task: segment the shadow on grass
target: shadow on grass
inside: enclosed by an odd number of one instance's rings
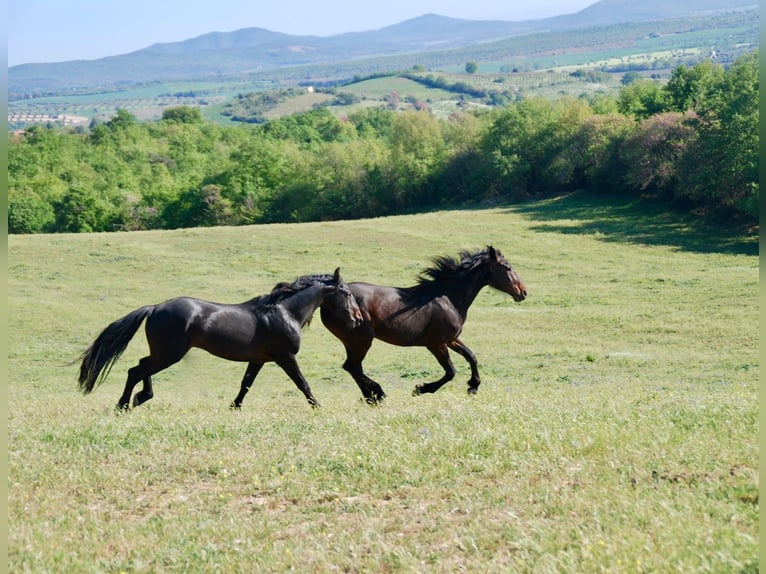
[[[533,230],[556,232],[564,234],[598,234],[601,240],[609,242],[621,242],[648,245],[666,245],[688,252],[758,255],[758,235],[746,233],[740,229],[732,229],[703,222],[697,217],[687,214],[662,210],[636,198],[626,199],[599,196],[580,191],[564,195],[509,207],[509,211],[540,223],[532,227]]]

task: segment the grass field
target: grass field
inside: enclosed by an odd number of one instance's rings
[[[758,568],[758,263],[756,239],[729,236],[626,204],[614,205],[577,194],[528,204],[344,222],[128,233],[9,237],[9,572],[48,572],[756,572]],[[147,350],[140,331],[103,385],[84,398],[76,390],[77,365],[69,365],[106,325],[136,307],[184,294],[225,302],[242,301],[305,273],[329,273],[339,264],[346,279],[408,286],[433,256],[486,245],[500,247],[527,284],[530,297],[519,305],[502,293],[485,289],[472,305],[462,338],[478,356],[483,382],[476,397],[466,394],[467,364],[455,356],[458,377],[434,395],[411,397],[414,384],[439,377],[441,370],[427,351],[375,343],[364,365],[390,395],[382,407],[366,407],[355,384],[342,369],[343,349],[317,318],[305,331],[299,362],[323,408],[313,411],[287,377],[274,365],[265,366],[239,412],[228,411],[245,367],[192,350],[182,362],[155,376],[155,399],[125,415],[114,414],[126,371]]]

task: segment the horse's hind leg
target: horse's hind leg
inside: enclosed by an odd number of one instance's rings
[[[456,339],[447,345],[456,352],[463,356],[469,364],[471,369],[471,377],[468,382],[468,393],[472,395],[476,393],[481,382],[476,358],[473,352],[459,339]]]
[[[241,408],[242,401],[249,390],[255,378],[262,367],[264,363],[254,363],[249,363],[241,383],[241,387],[239,393],[231,403],[230,408],[238,410]]]
[[[139,381],[144,381],[144,386],[141,392],[146,393],[147,387],[149,390],[149,397],[140,402],[150,399],[152,394],[151,385],[151,373],[147,369],[150,357],[144,357],[139,362],[139,364],[133,367],[128,370],[128,375],[123,393],[118,402],[117,408],[121,410],[128,410],[132,393],[135,386]],[[135,398],[138,400],[138,393]]]
[[[144,403],[153,398],[153,389],[152,384],[151,375],[145,375],[143,379],[143,386],[141,390],[133,397],[133,406],[134,408]]]
[[[427,393],[433,393],[439,390],[445,384],[454,378],[455,374],[455,370],[449,355],[448,348],[444,345],[436,347],[428,347],[428,349],[438,361],[443,368],[445,372],[443,377],[436,381],[429,383],[417,385],[413,391],[414,396]]]
[[[133,401],[133,407],[136,407],[150,400],[153,396],[153,390],[151,376],[180,360],[180,357],[170,361],[157,362],[152,356],[148,356],[141,359],[138,365],[129,369],[124,391],[118,402],[117,408],[121,410],[128,410],[130,402],[131,395],[135,386],[139,381],[143,381],[143,386],[141,391],[136,394]]]

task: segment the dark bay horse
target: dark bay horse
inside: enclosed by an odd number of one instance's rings
[[[436,257],[433,266],[422,271],[415,286],[404,288],[377,285],[361,282],[353,282],[348,284],[358,303],[364,320],[360,326],[350,327],[342,318],[342,313],[330,300],[323,303],[320,310],[322,322],[345,346],[347,358],[343,366],[357,383],[366,401],[371,404],[378,403],[386,396],[380,385],[363,373],[362,363],[375,338],[397,346],[425,346],[435,357],[446,373],[439,380],[416,386],[412,394],[433,393],[454,378],[455,372],[448,350],[452,349],[467,360],[471,369],[471,376],[468,382],[468,393],[476,393],[481,381],[475,355],[459,338],[470,306],[481,289],[487,285],[511,295],[516,302],[523,301],[527,295],[526,286],[499,250],[489,247],[474,253],[462,252],[457,260],[447,257]]]
[[[300,347],[302,327],[309,322],[316,309],[324,302],[331,302],[337,313],[337,321],[351,330],[361,322],[361,314],[354,297],[336,269],[334,275],[309,275],[301,277],[292,283],[280,283],[269,293],[239,304],[220,304],[187,297],[174,298],[159,304],[140,307],[106,327],[83,354],[78,381],[80,390],[86,395],[105,379],[114,363],[119,358],[145,318],[145,330],[150,352],[137,365],[129,369],[124,391],[118,402],[117,408],[127,410],[134,387],[141,380],[144,388],[134,396],[133,407],[138,406],[153,397],[151,376],[179,361],[191,347],[197,347],[224,359],[248,363],[238,394],[231,404],[231,408],[238,409],[259,371],[266,362],[276,362],[294,382],[314,408],[319,406],[297,364],[296,357]]]

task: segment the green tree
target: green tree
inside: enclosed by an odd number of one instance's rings
[[[8,232],[12,234],[28,234],[41,233],[52,229],[55,219],[55,215],[52,205],[32,192],[16,192],[9,198],[8,209]]]
[[[723,78],[723,67],[709,60],[706,60],[692,67],[682,65],[673,69],[670,79],[664,88],[668,96],[668,104],[670,109],[680,112],[684,112],[691,109],[697,110],[703,107],[707,98],[717,89]]]
[[[580,159],[575,168],[576,176],[574,180],[575,186],[583,186],[596,193],[605,193],[623,194],[628,188],[625,181],[628,167],[625,163],[621,153],[621,148],[625,140],[635,129],[636,123],[632,118],[615,112],[615,113],[593,115],[585,119],[580,129],[571,143],[571,153]]]
[[[442,202],[449,204],[455,204],[473,199],[481,199],[485,197],[487,191],[483,185],[482,172],[483,165],[480,147],[487,123],[487,115],[480,116],[470,113],[454,113],[448,119],[442,129],[444,135],[446,147],[444,167],[437,173],[435,184]]]
[[[478,70],[478,64],[474,61],[470,61],[465,64],[465,72],[469,74],[473,74],[477,72]]]
[[[555,152],[554,138],[556,121],[553,102],[541,97],[526,99],[508,106],[495,115],[482,142],[482,151],[485,156],[487,181],[486,185],[497,193],[508,195],[515,198],[522,198],[542,190],[544,186],[544,171]]]
[[[745,214],[754,220],[758,219],[759,197],[759,86],[758,50],[739,58],[724,73],[699,106],[699,121],[694,124],[700,136],[695,146],[690,148],[684,159],[679,185],[681,193],[700,203]]]
[[[659,113],[643,120],[629,137],[625,139],[621,147],[621,155],[627,168],[626,183],[632,189],[671,200],[675,197],[679,183],[679,163],[688,148],[697,139],[697,133],[688,122],[689,116],[676,112]]]
[[[351,113],[348,118],[350,123],[354,126],[359,137],[372,138],[389,138],[391,131],[395,114],[390,110],[378,107],[367,108]]]
[[[299,151],[297,144],[291,141],[278,141],[255,135],[230,152],[231,167],[219,176],[224,196],[230,199],[233,207],[237,212],[242,223],[259,223],[269,209],[271,202],[283,192],[286,186],[292,179],[297,169],[303,162],[304,152]]]
[[[434,189],[429,180],[435,172],[439,171],[443,165],[446,149],[440,121],[428,112],[422,111],[406,111],[394,116],[389,143],[391,148],[390,167],[396,186],[394,202],[397,206],[433,204],[437,199],[434,195]]]
[[[180,106],[178,107],[168,108],[163,111],[162,120],[181,123],[199,123],[203,121],[202,113],[199,109],[187,106]]]
[[[128,128],[137,124],[136,118],[125,109],[119,108],[115,116],[105,123],[110,130],[115,131]]]
[[[108,225],[109,207],[104,201],[88,190],[78,187],[71,187],[61,200],[54,205],[56,216],[56,230],[60,232],[69,232],[76,233],[100,231],[112,231],[113,229]]]
[[[644,77],[640,72],[634,71],[627,71],[622,77],[620,81],[623,86],[629,85],[634,82],[643,79]]]
[[[187,227],[206,227],[232,224],[236,222],[230,201],[222,196],[220,187],[213,184],[208,184],[199,189],[190,189],[180,195],[177,200],[167,206],[165,216],[169,226],[174,228]]]
[[[654,114],[663,112],[668,110],[667,93],[660,84],[651,80],[644,79],[634,81],[621,89],[618,99],[618,109],[621,113],[639,118],[643,118],[648,117]]]
[[[540,166],[541,170],[539,188],[546,191],[565,190],[583,186],[584,180],[584,173],[581,162],[582,158],[575,150],[573,143],[582,129],[585,122],[593,113],[585,99],[565,97],[555,101],[553,108],[554,116],[547,145],[548,149],[544,156],[544,164]]]

